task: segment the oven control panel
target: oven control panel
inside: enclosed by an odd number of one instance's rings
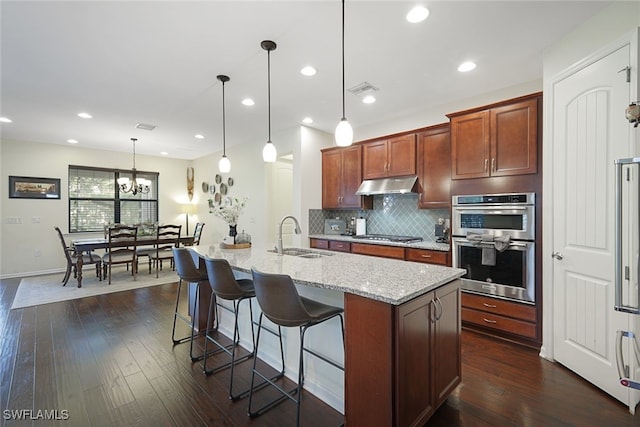
[[[453,205],[471,205],[494,204],[510,204],[508,205],[516,204],[520,205],[525,204],[529,204],[534,205],[535,193],[514,193],[512,194],[475,195],[465,195],[453,196]]]

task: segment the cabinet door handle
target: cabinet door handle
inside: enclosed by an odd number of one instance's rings
[[[496,170],[496,165],[495,158],[492,158],[492,162],[491,169],[494,173]]]
[[[493,304],[483,303],[484,306],[488,308],[496,308],[497,306]]]
[[[485,159],[484,162],[484,170],[486,173],[488,164],[488,159]]]
[[[497,322],[497,321],[484,318],[483,317],[484,322],[491,324],[496,324]]]
[[[424,258],[432,258],[432,255],[422,254],[421,257]]]

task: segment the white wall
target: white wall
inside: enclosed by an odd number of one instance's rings
[[[124,153],[87,149],[78,146],[7,141],[3,140],[0,147],[1,161],[0,209],[2,221],[0,228],[0,277],[13,277],[40,274],[63,270],[66,264],[54,226],[60,227],[64,234],[68,233],[68,166],[72,164],[110,168],[131,169],[132,156]],[[186,168],[190,162],[159,157],[136,155],[136,166],[138,170],[159,172],[159,184],[161,191],[159,198],[159,220],[163,222],[184,224],[184,214],[180,214],[179,204],[187,201]],[[55,178],[61,178],[61,200],[24,199],[8,199],[8,182],[9,175]],[[8,224],[7,218],[19,218],[20,224]],[[73,234],[78,237],[84,235]]]

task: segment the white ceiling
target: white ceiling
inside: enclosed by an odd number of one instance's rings
[[[131,152],[130,137],[138,137],[136,152],[155,156],[165,150],[171,158],[194,159],[222,149],[222,86],[215,76],[226,73],[232,79],[225,85],[227,146],[250,143],[262,147],[267,139],[267,54],[259,43],[268,38],[279,45],[271,54],[271,106],[272,134],[299,125],[305,115],[314,118],[312,127],[332,133],[341,116],[341,1],[130,1],[126,2],[62,1],[0,1],[1,60],[0,115],[11,118],[14,122],[1,125],[2,139],[62,144],[71,138],[81,142],[77,146]],[[354,95],[347,93],[346,115],[356,130],[361,127],[542,77],[542,51],[610,3],[593,1],[373,1],[346,0],[346,89],[366,81],[378,88],[376,104],[365,105]],[[409,24],[404,18],[409,9],[420,2],[430,9],[430,17],[420,24]],[[459,74],[455,68],[464,60],[474,60],[479,66],[471,73]],[[303,77],[298,71],[309,63],[319,70],[315,77]],[[158,125],[152,132],[133,128],[138,123]],[[239,102],[245,97],[252,97],[257,104],[249,109]],[[88,120],[76,117],[81,110],[91,113],[95,118]],[[193,138],[196,133],[206,135],[204,141]]]

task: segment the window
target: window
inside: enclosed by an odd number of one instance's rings
[[[154,223],[158,221],[158,173],[137,171],[137,177],[144,178],[151,181],[151,189],[149,193],[132,195],[131,193],[121,193],[116,180],[121,177],[132,178],[130,170],[124,170],[86,167],[70,165],[68,182],[69,196],[69,229],[70,233],[79,232],[85,232],[104,231],[105,225],[112,223],[137,224],[146,223]]]

